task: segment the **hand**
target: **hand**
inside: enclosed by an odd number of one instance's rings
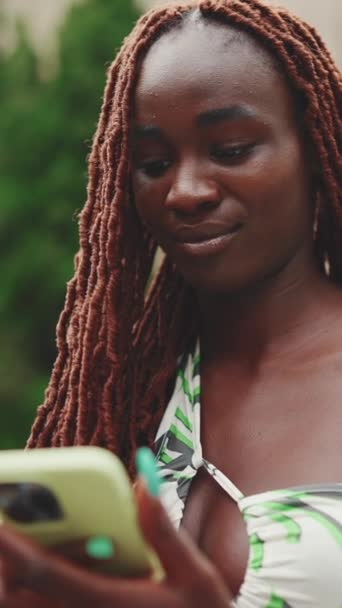
[[[2,608],[32,608],[25,602],[13,604],[13,588],[25,589],[35,593],[46,600],[43,604],[36,604],[37,608],[54,608],[60,605],[64,608],[114,608],[209,608],[230,608],[232,596],[216,569],[196,547],[184,531],[180,533],[174,529],[159,501],[148,494],[143,483],[139,482],[136,489],[136,494],[141,528],[147,541],[158,555],[166,574],[165,581],[159,583],[146,579],[133,580],[111,578],[96,574],[71,562],[55,553],[43,549],[5,526],[0,528],[0,554],[5,561],[7,573],[4,577],[5,591]]]

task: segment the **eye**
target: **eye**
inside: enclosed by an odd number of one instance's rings
[[[213,149],[211,153],[211,157],[217,162],[228,165],[233,164],[237,164],[247,159],[253,150],[256,145],[249,143],[247,144],[242,144],[230,146],[217,146]]]
[[[166,160],[149,160],[151,161],[146,161],[140,164],[139,169],[143,174],[151,178],[157,178],[162,176],[166,172],[170,165],[170,161]]]

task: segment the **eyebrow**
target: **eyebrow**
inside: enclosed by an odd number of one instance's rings
[[[231,105],[233,106],[219,108],[210,110],[203,112],[197,116],[196,120],[196,124],[200,127],[204,127],[213,125],[223,121],[233,121],[246,118],[256,118],[256,113],[249,108],[245,106],[241,105]]]
[[[132,129],[132,135],[134,139],[138,139],[138,140],[145,137],[162,137],[162,132],[160,128],[156,126],[152,125],[134,125]]]
[[[225,121],[230,121],[232,122],[236,120],[248,118],[255,118],[256,116],[255,112],[243,105],[235,105],[231,106],[208,110],[201,113],[195,118],[195,124],[199,127],[206,127]],[[152,124],[150,125],[135,125],[132,130],[133,137],[138,140],[147,137],[155,137],[162,138],[163,134],[160,128]]]

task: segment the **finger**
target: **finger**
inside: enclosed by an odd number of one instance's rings
[[[1,602],[3,599],[5,595],[6,589],[5,585],[6,575],[6,566],[4,560],[0,559],[0,608],[1,606]]]
[[[81,568],[50,552],[38,547],[29,540],[7,527],[3,526],[0,531],[0,553],[9,564],[16,583],[55,600],[64,601],[66,606],[82,606],[82,608],[92,608],[97,605],[103,608],[111,608],[115,605],[121,608],[157,608],[170,606],[171,591],[149,581],[130,581],[101,576]]]
[[[156,552],[166,573],[169,582],[188,591],[192,597],[197,596],[200,606],[209,605],[213,608],[228,608],[233,596],[225,586],[222,578],[208,559],[199,550],[185,531],[178,532],[170,521],[164,509],[159,501],[148,494],[144,481],[140,480],[136,491],[140,525],[147,541]]]
[[[49,598],[38,595],[34,592],[23,589],[18,590],[18,591],[11,593],[4,598],[0,603],[0,608],[66,608],[65,603],[58,603],[54,601]]]

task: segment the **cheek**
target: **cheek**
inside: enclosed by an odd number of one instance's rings
[[[245,231],[237,242],[238,248],[235,248],[236,258],[240,260],[239,269],[241,273],[238,278],[244,277],[247,282],[270,273],[275,269],[280,268],[299,250],[312,240],[312,207],[304,157],[298,145],[292,140],[280,147],[268,147],[246,168],[243,178],[236,182],[236,188],[234,195],[246,209],[248,218]],[[249,255],[253,250],[253,256]]]
[[[236,195],[246,206],[251,220],[262,221],[267,225],[271,222],[280,224],[280,226],[285,222],[292,222],[302,225],[312,221],[312,213],[310,201],[311,194],[304,155],[296,137],[289,137],[281,139],[281,145],[265,146],[244,169],[244,174],[239,176],[239,180],[236,179]],[[234,190],[234,179],[231,184]]]
[[[147,182],[144,178],[138,177],[133,175],[132,180],[132,186],[134,202],[139,215],[144,224],[155,234],[163,216],[163,198],[165,195],[165,189],[159,184],[151,182]]]
[[[286,197],[289,190],[293,191],[298,190],[304,191],[306,184],[303,154],[297,141],[290,137],[278,143],[261,146],[258,152],[252,160],[246,165],[241,168],[241,173],[240,178],[244,177],[239,184],[251,193],[250,194],[261,200],[266,199],[273,195],[282,196]]]

